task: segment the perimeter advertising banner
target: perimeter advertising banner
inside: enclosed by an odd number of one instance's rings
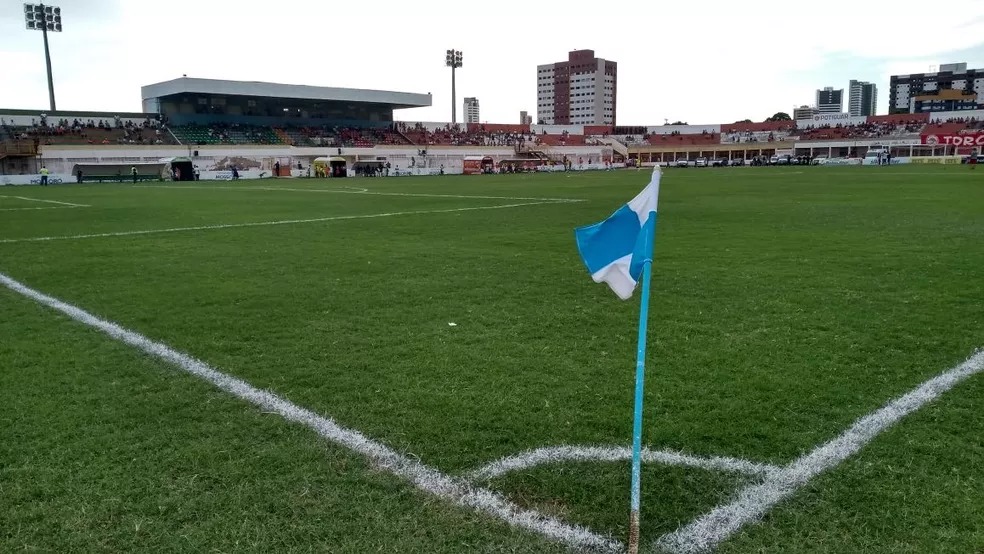
[[[921,144],[929,146],[944,146],[967,147],[984,147],[984,132],[966,132],[968,133],[948,134],[929,134],[921,136]]]
[[[867,116],[851,116],[847,113],[825,113],[821,114],[816,114],[807,119],[800,119],[795,122],[798,129],[806,129],[820,127],[835,127],[839,126],[844,127],[861,125],[867,122]]]

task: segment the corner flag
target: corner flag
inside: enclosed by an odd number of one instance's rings
[[[600,283],[605,282],[623,301],[630,298],[640,278],[645,261],[651,262],[661,173],[657,165],[647,187],[633,199],[616,211],[607,220],[575,229],[575,233],[578,250],[594,281]]]
[[[631,297],[638,283],[642,283],[639,318],[634,403],[631,488],[630,495],[630,522],[628,548],[630,554],[637,554],[639,547],[640,500],[641,480],[641,450],[646,341],[652,259],[661,171],[657,165],[654,169],[650,183],[642,192],[603,221],[575,229],[575,234],[578,250],[594,281],[600,283],[604,282],[624,301]]]

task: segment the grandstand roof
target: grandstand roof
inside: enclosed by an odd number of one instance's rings
[[[142,86],[141,91],[143,100],[165,97],[185,93],[227,95],[343,102],[391,105],[394,109],[432,106],[432,96],[428,94],[386,91],[284,84],[261,82],[205,79],[183,77],[178,79]]]

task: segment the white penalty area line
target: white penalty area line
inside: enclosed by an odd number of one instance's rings
[[[370,191],[369,189],[349,187],[345,189],[317,189],[278,187],[237,186],[190,186],[168,185],[133,185],[132,188],[192,189],[199,190],[225,190],[248,191],[275,191],[321,193],[349,194],[404,197],[441,198],[467,199],[514,200],[562,202],[582,202],[582,199],[559,198],[526,197],[446,194],[434,193],[411,193]]]
[[[484,480],[499,477],[508,473],[542,465],[569,462],[611,462],[632,460],[632,448],[623,446],[563,446],[540,448],[500,459],[469,473],[469,477],[474,480]],[[642,462],[692,467],[758,476],[766,475],[781,469],[781,467],[728,457],[699,457],[668,450],[652,450],[644,447],[641,454]]]
[[[964,362],[925,382],[913,390],[858,420],[842,434],[775,472],[769,473],[762,482],[750,485],[739,491],[735,500],[717,507],[685,526],[658,539],[653,551],[679,554],[693,554],[711,551],[746,524],[759,519],[775,505],[793,494],[821,473],[835,467],[859,451],[881,433],[908,415],[920,409],[971,376],[984,371],[984,351],[980,351]]]
[[[471,211],[503,209],[538,205],[559,204],[564,202],[556,201],[540,201],[488,206],[467,207],[429,210],[418,210],[357,215],[331,216],[316,218],[210,225],[127,231],[86,234],[0,239],[0,244],[6,244],[28,242],[38,242],[142,235],[194,231],[299,224],[390,217],[397,216],[451,213]]]
[[[12,198],[27,201],[55,204],[60,205],[66,207],[90,207],[89,205],[83,204],[71,203],[67,202],[35,198],[19,196],[9,195],[0,195],[0,197],[7,198]]]
[[[362,455],[378,467],[408,481],[420,490],[462,507],[466,507],[499,519],[511,525],[529,530],[577,549],[620,553],[625,548],[622,543],[589,530],[514,504],[493,491],[475,486],[462,479],[448,476],[408,455],[401,454],[357,431],[343,427],[330,418],[296,405],[274,393],[254,387],[245,381],[224,373],[193,357],[110,321],[100,318],[72,305],[32,289],[0,272],[0,284],[17,293],[63,314],[80,323],[103,332],[112,338],[162,360],[266,412],[274,412],[290,422],[304,425],[326,440]]]

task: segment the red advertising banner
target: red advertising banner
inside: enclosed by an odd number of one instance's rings
[[[967,132],[969,133],[951,134],[930,134],[921,136],[921,141],[922,145],[937,146],[976,147],[984,147],[984,132]]]

